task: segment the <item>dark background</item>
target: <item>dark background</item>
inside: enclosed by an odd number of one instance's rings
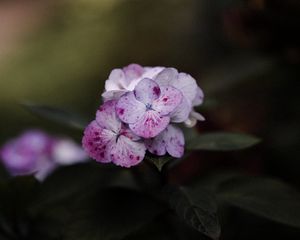
[[[299,27],[300,23],[300,2],[296,0],[218,0],[162,0],[158,1],[140,0],[82,0],[64,1],[54,0],[32,1],[0,0],[0,143],[30,127],[39,127],[56,134],[70,134],[80,141],[80,136],[61,126],[55,125],[34,117],[20,107],[19,102],[27,101],[63,107],[93,118],[95,110],[100,103],[104,82],[113,68],[121,67],[133,62],[148,66],[171,66],[188,73],[195,77],[206,95],[205,102],[201,110],[207,121],[197,125],[199,132],[221,130],[254,134],[262,139],[262,143],[256,147],[243,151],[227,153],[198,152],[175,168],[169,178],[174,182],[187,182],[196,175],[205,175],[222,169],[235,170],[255,175],[262,174],[279,178],[300,189],[299,171],[300,107],[299,91],[300,61]],[[225,233],[235,232],[233,239],[296,239],[299,234],[299,230],[270,222],[237,210],[229,226],[223,227]]]

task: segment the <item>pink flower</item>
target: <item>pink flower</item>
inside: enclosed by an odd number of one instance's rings
[[[166,128],[166,129],[157,136],[155,138],[147,139],[145,141],[146,146],[148,150],[149,151],[153,154],[160,156],[162,156],[168,153],[173,157],[178,158],[182,157],[184,153],[184,142],[185,144],[183,132],[178,128],[171,124]]]
[[[4,165],[12,176],[19,175],[23,175],[34,174],[39,180],[43,180],[55,167],[55,163],[50,160],[51,151],[53,140],[44,133],[38,130],[32,130],[26,132],[19,137],[11,140],[4,145],[1,150],[1,158]]]
[[[158,73],[164,69],[163,67],[143,67],[137,64],[131,64],[121,69],[114,69],[110,74],[108,79],[105,83],[105,91],[102,95],[105,101],[115,99],[117,99],[125,93],[134,90],[135,87],[142,79],[147,78],[153,79]]]
[[[203,94],[202,90],[198,86],[194,78],[188,74],[184,73],[180,73],[174,68],[166,68],[158,74],[155,80],[160,86],[172,86],[177,89],[181,91],[183,98],[182,102],[177,106],[171,114],[171,122],[178,123],[185,122],[187,126],[191,127],[195,125],[197,120],[203,121],[204,119],[202,115],[194,111],[192,107],[202,104],[203,100]]]
[[[88,159],[82,148],[70,139],[60,138],[55,138],[39,130],[28,130],[16,138],[15,138],[7,142],[1,149],[0,154],[3,164],[12,176],[21,175],[29,175],[33,174],[38,180],[43,180],[58,167],[62,165],[68,165],[85,161]]]
[[[159,86],[157,83],[150,79],[142,79],[136,86],[133,92],[128,92],[119,99],[116,106],[116,110],[119,117],[122,121],[129,124],[129,128],[137,135],[144,138],[151,138],[156,136],[166,128],[170,121],[170,113],[182,102],[182,92],[171,86]]]
[[[123,167],[130,167],[140,163],[143,159],[145,154],[146,148],[144,144],[139,137],[132,133],[120,120],[117,116],[115,109],[117,101],[111,100],[104,103],[99,109],[96,114],[96,119],[89,124],[85,130],[82,143],[84,148],[89,155],[97,161],[104,163],[108,163],[110,162]]]

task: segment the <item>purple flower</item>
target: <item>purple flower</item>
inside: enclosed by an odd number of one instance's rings
[[[47,135],[42,132],[38,130],[32,130],[26,132],[19,137],[11,140],[4,145],[1,150],[1,158],[4,165],[7,169],[13,176],[18,175],[23,175],[34,174],[37,178],[41,180],[45,178],[55,167],[55,163],[50,160],[51,149],[53,141]]]
[[[166,128],[170,121],[170,113],[182,102],[182,92],[171,86],[159,86],[157,83],[150,79],[145,78],[138,83],[133,91],[125,94],[118,101],[116,107],[117,114],[122,121],[128,124],[130,129],[137,135],[144,138],[151,138],[156,136]]]
[[[173,157],[178,158],[182,157],[184,152],[184,142],[185,144],[183,132],[172,124],[170,124],[166,129],[157,136],[154,138],[150,139],[146,139],[145,142],[147,149],[153,154],[160,156],[162,156],[168,153]]]
[[[19,136],[7,142],[1,149],[0,154],[2,162],[8,171],[12,176],[21,175],[28,175],[32,174],[39,180],[43,180],[54,170],[61,165],[67,165],[88,160],[87,156],[81,147],[70,139],[60,138],[55,138],[39,130],[28,130]]]
[[[131,64],[121,69],[114,69],[110,74],[108,79],[105,83],[105,91],[102,95],[104,101],[115,99],[117,99],[125,93],[134,90],[135,87],[142,79],[147,78],[153,79],[156,75],[164,69],[163,67],[143,67],[137,64]]]
[[[193,107],[202,104],[203,100],[203,92],[198,86],[194,78],[188,74],[184,73],[178,73],[177,69],[171,68],[166,68],[156,76],[155,81],[161,86],[172,86],[177,89],[180,90],[183,96],[182,102],[177,106],[171,114],[171,122],[178,123],[185,122],[187,126],[191,127],[193,121],[193,126],[197,122],[192,120],[196,119],[197,120],[203,121],[204,119],[202,115],[193,111]]]
[[[145,154],[146,148],[141,139],[130,131],[125,124],[121,122],[116,113],[116,101],[111,100],[104,103],[99,109],[96,114],[96,119],[89,124],[85,130],[82,143],[84,148],[89,155],[97,161],[104,163],[108,163],[110,162],[123,167],[130,167],[140,163],[143,159]]]

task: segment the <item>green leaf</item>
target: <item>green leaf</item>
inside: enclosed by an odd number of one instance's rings
[[[36,209],[43,208],[60,203],[69,201],[76,196],[81,196],[82,192],[89,193],[92,191],[96,192],[100,188],[107,187],[121,175],[122,169],[114,167],[99,164],[93,161],[93,162],[77,164],[60,168],[50,175],[42,184],[42,188],[39,197],[36,201],[35,207]]]
[[[65,110],[58,108],[50,106],[36,104],[26,102],[28,103],[22,103],[21,105],[23,106],[32,113],[38,116],[64,125],[70,127],[81,130],[83,130],[88,123],[88,121],[87,121],[77,114],[69,112]]]
[[[169,161],[174,160],[174,158],[170,156],[152,156],[146,155],[145,159],[148,160],[155,165],[156,168],[160,171],[162,171],[162,168],[165,167],[163,166],[169,162]]]
[[[168,187],[166,190],[166,194],[170,205],[172,209],[174,209],[178,216],[184,220],[188,224],[201,233],[210,237],[214,239],[218,239],[221,231],[219,222],[217,214],[217,206],[213,195],[209,192],[203,189],[189,189],[182,187]]]
[[[248,211],[252,213],[269,219],[281,223],[300,228],[300,194],[294,189],[280,181],[268,178],[252,177],[237,177],[226,181],[219,185],[217,195],[219,200],[223,201],[228,204],[235,206]]]
[[[190,134],[186,142],[186,148],[190,150],[198,150],[221,151],[229,151],[245,149],[255,145],[261,141],[253,136],[245,134],[237,133],[215,132],[216,133],[198,134],[194,133]]]
[[[97,193],[78,201],[77,206],[72,211],[72,215],[65,228],[65,235],[63,239],[69,240],[105,240],[122,239],[126,236],[137,231],[146,224],[150,222],[164,210],[163,205],[150,197],[139,192],[133,190],[122,188],[114,188],[101,189],[98,193]]]

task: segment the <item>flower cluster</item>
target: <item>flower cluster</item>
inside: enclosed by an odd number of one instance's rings
[[[153,67],[145,67],[135,64],[131,64],[123,69],[114,69],[109,76],[105,83],[105,91],[102,95],[104,103],[97,111],[95,120],[90,123],[85,130],[82,143],[84,148],[89,155],[97,161],[104,163],[110,162],[123,167],[131,167],[141,162],[145,155],[146,150],[156,155],[161,156],[167,153],[176,158],[180,158],[184,152],[184,136],[181,129],[174,125],[178,123],[183,123],[188,127],[192,127],[196,124],[197,120],[204,121],[203,116],[193,110],[194,107],[202,104],[204,96],[202,91],[198,86],[194,78],[185,73],[179,73],[175,68]]]
[[[0,150],[0,156],[3,164],[11,175],[15,176],[18,175],[28,175],[33,174],[39,180],[45,179],[53,170],[62,165],[68,165],[85,161],[88,159],[86,154],[80,146],[70,139],[64,138],[53,137],[39,130],[29,130],[15,138],[10,140],[5,144],[4,144]]]

